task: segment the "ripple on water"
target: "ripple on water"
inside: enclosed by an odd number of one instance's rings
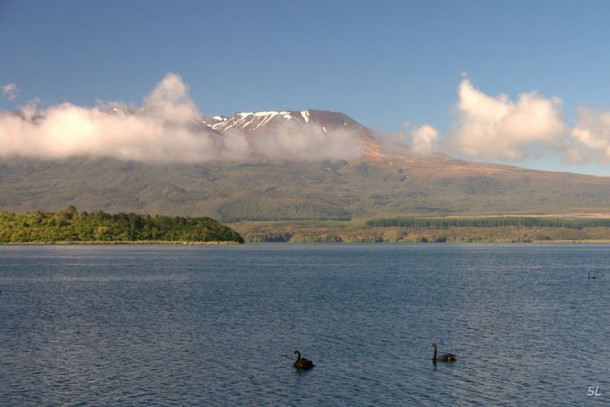
[[[248,245],[236,247],[209,248],[195,247],[131,248],[119,247],[3,248],[0,264],[2,317],[0,321],[0,404],[4,406],[62,405],[374,405],[575,405],[607,403],[610,396],[609,341],[610,276],[604,277],[605,265],[610,264],[608,245],[519,246],[511,245]],[[458,362],[432,365],[430,343],[438,342],[440,351],[456,353]],[[312,371],[300,372],[292,367],[295,348],[317,365]],[[586,398],[588,386],[600,386],[604,398]],[[589,270],[598,276],[594,284],[585,279]]]

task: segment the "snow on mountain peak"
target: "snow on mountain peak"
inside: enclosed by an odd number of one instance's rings
[[[223,131],[231,129],[238,129],[247,133],[256,132],[276,123],[280,120],[295,120],[304,124],[310,125],[314,123],[320,127],[324,132],[328,132],[333,128],[348,128],[359,131],[363,129],[363,127],[344,114],[337,112],[307,109],[302,111],[288,111],[284,110],[278,111],[240,112],[235,114],[230,118],[221,122],[219,120],[211,127],[216,130]]]

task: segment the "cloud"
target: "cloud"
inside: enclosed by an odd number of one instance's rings
[[[439,132],[433,127],[429,125],[424,125],[419,127],[414,130],[411,136],[412,142],[412,150],[415,154],[420,155],[426,155],[432,153],[436,148],[439,138]]]
[[[112,157],[125,160],[156,162],[203,162],[217,160],[243,160],[253,156],[287,159],[310,160],[341,158],[352,158],[360,154],[360,143],[354,135],[343,131],[333,132],[332,137],[320,129],[294,122],[280,123],[275,129],[258,137],[250,138],[238,131],[228,131],[221,135],[212,131],[205,132],[201,127],[194,129],[192,120],[200,116],[197,107],[189,95],[188,87],[179,75],[168,73],[143,100],[142,107],[128,106],[120,102],[98,102],[95,107],[84,107],[66,103],[39,110],[34,100],[15,113],[0,113],[0,157],[18,156],[59,159],[77,155],[97,157]]]
[[[144,98],[143,108],[148,111],[150,115],[159,117],[176,122],[185,122],[200,115],[195,104],[190,97],[188,91],[188,87],[181,77],[175,74],[169,73],[158,83],[150,94]]]
[[[547,149],[559,149],[568,130],[562,120],[560,112],[561,100],[557,98],[545,98],[534,92],[520,94],[516,102],[511,101],[506,95],[491,97],[476,89],[466,77],[460,84],[458,92],[459,98],[456,108],[458,119],[448,137],[447,144],[450,150],[466,157],[508,161],[519,161]]]
[[[363,153],[361,144],[357,134],[346,130],[336,129],[329,133],[319,126],[310,126],[298,121],[281,121],[265,133],[258,136],[252,140],[252,151],[254,155],[271,159],[304,160],[312,161],[341,158],[346,159],[352,159],[360,157]]]
[[[606,165],[610,164],[610,111],[595,111],[581,107],[578,112],[578,119],[577,124],[571,131],[567,147],[564,153],[564,161],[571,164],[578,164],[592,162],[596,162],[601,165]]]
[[[42,109],[37,108],[38,100],[32,100],[15,112],[0,112],[0,157],[21,156],[26,157],[60,159],[76,155],[153,162],[197,162],[243,160],[254,158],[297,160],[354,159],[363,156],[363,146],[358,135],[343,129],[337,129],[328,134],[323,128],[293,120],[279,121],[265,133],[252,137],[233,129],[220,134],[192,124],[201,114],[189,94],[189,88],[179,75],[168,73],[143,100],[141,106],[129,106],[120,102],[98,102],[94,108],[65,103]],[[398,145],[409,145],[413,154],[426,155],[438,149],[465,157],[497,161],[519,161],[548,152],[563,154],[564,161],[571,164],[595,162],[601,165],[610,165],[610,111],[579,108],[576,127],[570,129],[563,123],[560,112],[561,102],[558,98],[546,98],[534,92],[520,94],[514,102],[505,95],[490,96],[475,88],[466,77],[458,87],[457,118],[443,142],[436,128],[429,125],[415,127],[405,126],[405,130],[393,135],[382,135],[379,139],[388,151],[396,151]],[[2,87],[3,94],[11,99],[19,92],[15,84],[7,84]]]
[[[393,133],[388,133],[378,132],[377,136],[382,145],[382,151],[392,154],[395,153],[408,155],[413,154],[419,156],[425,156],[438,151],[440,138],[440,132],[434,127],[427,124],[417,127],[405,122],[399,132]]]
[[[10,100],[15,100],[17,96],[18,91],[19,91],[17,86],[13,83],[8,83],[10,84],[3,85],[2,88],[2,93]]]
[[[94,108],[77,106],[67,103],[52,106],[39,112],[34,103],[30,103],[16,114],[3,114],[0,118],[0,156],[14,155],[47,158],[64,158],[75,155],[105,156],[128,160],[151,161],[184,161],[189,162],[217,158],[218,147],[210,137],[203,137],[188,130],[186,123],[187,118],[197,117],[198,111],[188,95],[188,89],[180,77],[170,72],[145,99],[142,109],[136,109],[117,102],[105,103],[101,102]]]

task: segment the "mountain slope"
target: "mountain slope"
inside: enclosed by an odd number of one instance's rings
[[[403,145],[384,144],[378,135],[341,113],[310,110],[301,112],[239,113],[230,118],[200,118],[189,123],[193,131],[210,132],[220,139],[226,132],[238,131],[254,142],[287,123],[292,123],[286,136],[288,140],[303,127],[314,136],[332,138],[345,130],[361,143],[362,155],[351,159],[303,160],[253,157],[244,161],[223,161],[194,164],[145,163],[104,158],[75,157],[65,160],[35,160],[19,158],[1,159],[0,164],[0,210],[17,211],[38,209],[56,211],[72,204],[81,210],[93,211],[126,212],[188,216],[208,216],[226,222],[247,219],[255,220],[322,219],[365,219],[405,215],[506,214],[609,214],[610,178],[520,169],[516,167],[463,161],[439,154],[423,157],[415,156]]]
[[[207,216],[225,221],[244,219],[326,219],[371,218],[384,216],[470,214],[544,214],[607,213],[610,200],[610,180],[604,178],[562,173],[551,173],[463,162],[449,159],[431,158],[398,163],[328,161],[312,163],[300,162],[266,162],[181,165],[129,163],[108,159],[73,158],[65,161],[41,161],[7,160],[0,167],[0,209],[15,211],[40,209],[59,210],[68,203],[89,211],[102,210],[174,215]]]
[[[237,129],[250,135],[257,135],[269,130],[269,128],[290,121],[317,126],[323,129],[324,132],[336,131],[338,129],[343,129],[364,134],[368,133],[372,135],[372,131],[361,125],[343,113],[328,111],[307,109],[303,111],[272,111],[241,113],[237,113],[230,118],[223,120],[218,120],[210,126],[217,131],[226,131],[230,129]]]

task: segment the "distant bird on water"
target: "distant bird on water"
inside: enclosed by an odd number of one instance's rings
[[[301,356],[301,353],[297,350],[296,349],[293,353],[297,358],[298,359],[294,362],[293,366],[298,369],[305,370],[313,368],[315,366],[312,361],[309,360]]]
[[[456,357],[454,354],[450,353],[442,354],[437,356],[437,345],[438,344],[434,343],[430,346],[434,349],[434,352],[432,360],[434,363],[439,362],[454,362],[456,361]]]
[[[588,279],[596,279],[596,277],[595,276],[591,276],[590,272],[589,274],[588,272]]]

